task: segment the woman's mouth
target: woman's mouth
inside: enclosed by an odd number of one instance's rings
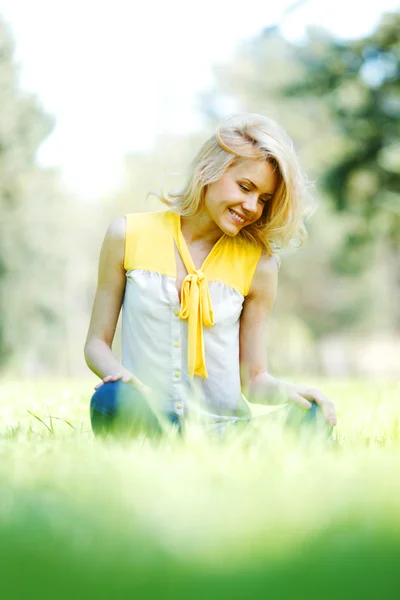
[[[240,224],[241,224],[245,223],[245,219],[244,219],[238,214],[230,208],[228,209],[234,221]]]

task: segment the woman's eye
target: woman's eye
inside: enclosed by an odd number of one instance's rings
[[[249,189],[249,188],[242,184],[239,184],[239,187],[243,190],[247,192],[251,191]]]

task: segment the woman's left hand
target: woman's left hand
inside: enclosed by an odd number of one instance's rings
[[[304,407],[304,399],[310,402],[314,402],[321,408],[324,418],[331,425],[337,425],[337,419],[335,407],[332,401],[328,399],[326,395],[323,392],[316,388],[308,387],[299,385],[289,384],[288,395],[288,403],[302,404]]]

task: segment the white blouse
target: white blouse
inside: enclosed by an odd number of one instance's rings
[[[170,212],[127,215],[127,238],[125,255],[126,285],[122,308],[122,365],[151,388],[161,411],[173,413],[182,418],[201,421],[205,426],[214,426],[227,422],[250,419],[251,412],[241,390],[239,358],[239,336],[240,320],[245,294],[237,289],[237,271],[242,267],[248,289],[260,254],[250,253],[232,269],[232,237],[222,242],[214,260],[215,265],[209,269],[210,276],[207,282],[213,311],[214,325],[202,328],[207,378],[196,374],[191,378],[188,372],[188,321],[181,318],[181,306],[176,288],[176,268],[174,250],[174,238],[182,257],[188,249],[181,252],[180,218]],[[213,273],[221,272],[221,263],[230,261],[229,268],[223,269],[223,278],[229,281],[229,271],[236,272],[232,280],[234,286],[215,279]],[[146,255],[149,245],[151,239],[151,258],[146,269]],[[160,256],[159,271],[157,267],[157,252]],[[209,272],[205,267],[204,276]]]

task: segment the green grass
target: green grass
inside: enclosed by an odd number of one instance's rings
[[[94,382],[49,381],[37,383],[2,382],[0,402],[0,593],[2,598],[123,598],[135,595],[140,598],[236,598],[265,596],[271,598],[398,598],[400,588],[400,384],[353,381],[315,381],[336,403],[339,419],[334,443],[298,440],[269,424],[229,437],[223,443],[193,430],[184,441],[172,436],[156,443],[143,438],[116,442],[93,439],[87,409]]]

